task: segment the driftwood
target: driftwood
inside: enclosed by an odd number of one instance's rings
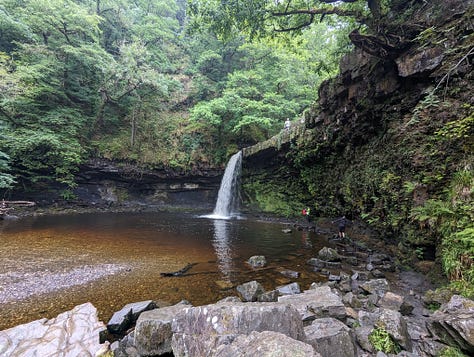
[[[36,202],[26,201],[8,201],[2,200],[0,203],[0,218],[4,216],[10,211],[14,209],[16,205],[16,207],[27,207],[34,206]]]
[[[161,276],[166,277],[171,277],[182,276],[190,269],[194,266],[198,264],[196,263],[191,263],[189,264],[188,264],[183,268],[177,271],[173,272],[165,272],[160,273]]]

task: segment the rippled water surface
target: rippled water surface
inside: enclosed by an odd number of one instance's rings
[[[195,305],[211,303],[229,295],[236,295],[235,286],[247,281],[257,280],[268,290],[289,282],[279,271],[286,269],[296,270],[302,274],[297,280],[305,290],[310,283],[322,279],[304,262],[328,242],[325,238],[309,232],[294,231],[290,234],[282,232],[284,224],[261,222],[249,219],[231,220],[211,220],[187,213],[96,213],[71,215],[30,217],[15,221],[0,222],[0,330],[22,323],[44,317],[50,318],[79,304],[90,301],[98,308],[100,319],[106,323],[113,313],[128,303],[151,299],[173,303],[186,299]],[[269,266],[259,270],[250,269],[245,262],[251,255],[265,255]],[[178,271],[190,263],[196,263],[183,277],[162,277],[159,273]]]

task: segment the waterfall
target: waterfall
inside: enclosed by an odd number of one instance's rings
[[[237,215],[239,206],[239,190],[242,159],[242,152],[240,151],[231,157],[228,163],[223,176],[219,190],[216,205],[212,215],[208,218],[217,218],[226,219]]]

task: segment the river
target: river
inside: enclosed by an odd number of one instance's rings
[[[207,219],[195,214],[184,212],[160,212],[156,213],[91,213],[27,217],[14,221],[0,221],[0,330],[44,317],[50,318],[81,303],[91,302],[97,307],[100,319],[106,323],[113,313],[128,303],[150,299],[172,303],[185,299],[195,305],[211,303],[227,296],[236,295],[235,285],[257,279],[267,290],[291,282],[279,272],[284,269],[294,270],[302,273],[296,281],[306,290],[312,282],[325,280],[305,262],[327,244],[327,237],[312,232],[293,230],[290,234],[282,231],[287,225],[248,219],[220,220]],[[269,266],[259,270],[252,269],[245,263],[252,255],[265,255]],[[190,263],[196,264],[182,277],[163,277],[159,273],[178,271]]]

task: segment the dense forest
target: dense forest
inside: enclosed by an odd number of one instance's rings
[[[64,196],[75,186],[74,175],[79,164],[92,156],[136,162],[141,165],[187,170],[195,166],[221,166],[231,154],[240,148],[270,137],[281,129],[285,118],[297,118],[316,98],[318,85],[326,78],[336,73],[338,58],[350,48],[347,36],[350,22],[336,20],[316,24],[296,36],[249,41],[249,35],[235,28],[233,34],[216,32],[200,14],[207,13],[202,9],[192,14],[186,10],[187,2],[147,0],[132,1],[6,0],[0,7],[0,120],[2,140],[0,146],[1,163],[0,187],[29,184],[33,182],[56,181],[66,185]]]
[[[92,157],[131,162],[144,167],[189,171],[195,168],[222,167],[232,153],[278,134],[286,118],[309,117],[312,131],[289,149],[285,166],[269,173],[273,180],[255,174],[244,183],[248,200],[262,210],[287,216],[305,204],[323,216],[344,212],[364,220],[394,242],[413,260],[423,261],[434,247],[445,272],[462,292],[474,296],[474,222],[473,196],[474,186],[473,149],[474,125],[472,87],[473,35],[473,1],[371,0],[218,1],[182,0],[3,0],[0,9],[0,189],[20,189],[51,182],[62,184],[63,199],[72,198],[76,174],[81,164]],[[390,78],[393,69],[404,70],[400,57],[415,47],[425,50],[426,63],[442,58],[425,72]],[[359,72],[340,77],[332,84],[324,80],[338,76],[340,58],[355,49],[370,57]],[[343,88],[357,76],[365,78],[364,86]],[[336,99],[351,91],[352,103]],[[457,10],[449,18],[443,6]],[[450,21],[439,25],[431,22],[445,18]],[[377,98],[377,90],[387,94]]]

